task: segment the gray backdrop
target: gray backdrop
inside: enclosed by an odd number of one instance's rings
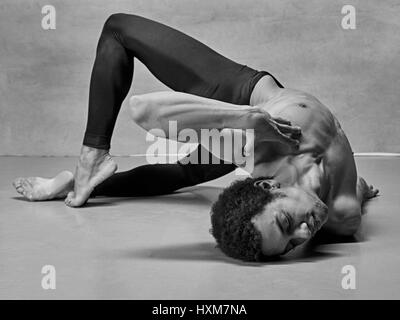
[[[111,13],[122,12],[146,16],[177,28],[202,41],[221,53],[241,63],[271,72],[286,86],[307,91],[315,95],[332,110],[342,124],[356,152],[400,152],[399,106],[400,34],[400,1],[347,1],[317,0],[309,1],[287,0],[124,0],[70,1],[49,0],[43,1],[1,0],[0,9],[0,155],[77,155],[79,151],[86,121],[89,80],[98,38],[105,20]],[[113,138],[112,154],[125,154],[144,153],[148,145],[144,139],[144,131],[132,123],[128,116],[127,107],[124,102]],[[136,60],[134,79],[130,95],[166,89]],[[357,30],[343,30],[341,26],[341,7],[351,3],[357,10]],[[47,4],[54,5],[57,11],[57,30],[43,30],[41,7]]]

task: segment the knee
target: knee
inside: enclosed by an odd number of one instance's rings
[[[119,57],[125,57],[126,53],[125,50],[121,50],[121,39],[123,39],[124,31],[124,21],[126,14],[120,13],[116,13],[109,16],[105,22],[100,36],[96,53],[99,55],[103,54],[108,57],[113,57],[115,60]]]
[[[106,31],[114,31],[118,32],[122,31],[122,29],[123,23],[126,18],[127,14],[121,13],[113,13],[115,14],[111,14],[106,20],[104,24],[103,32]]]

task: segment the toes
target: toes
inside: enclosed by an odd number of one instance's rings
[[[68,199],[70,200],[66,200],[65,203],[67,206],[72,207],[78,207],[81,205],[74,199]]]
[[[30,193],[31,188],[26,179],[24,178],[18,178],[20,179],[16,179],[16,183],[18,183],[18,185],[16,187],[17,192],[22,195],[29,200],[33,201],[33,196],[31,192]]]
[[[67,195],[67,196],[65,200],[66,201],[64,201],[67,206],[72,206],[72,202],[75,196],[75,193],[72,191],[70,191]]]
[[[20,194],[23,195],[24,188],[23,190],[23,188],[19,186],[20,187],[16,187],[16,191]]]
[[[65,200],[65,204],[68,206],[73,207],[80,207],[84,205],[87,201],[87,199],[86,199],[81,196],[75,196],[77,195],[73,192],[70,192]]]
[[[70,207],[79,207],[83,205],[86,202],[81,200],[83,199],[78,198],[72,190],[71,192],[69,192],[65,200],[65,204]]]
[[[12,185],[16,188],[18,185],[18,179],[14,179],[16,180],[12,181]]]
[[[22,182],[22,178],[18,178],[16,179],[12,182],[12,183],[15,188],[19,188],[17,187],[21,186]]]
[[[19,178],[15,179],[12,183],[14,187],[18,193],[22,194],[23,190],[24,190],[22,186],[22,178]]]
[[[27,180],[25,179],[24,178],[21,182],[21,186],[26,189],[29,188],[30,188],[30,186]]]

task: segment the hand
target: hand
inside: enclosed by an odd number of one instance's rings
[[[379,190],[375,188],[371,185],[367,186],[367,187],[364,194],[364,199],[367,200],[371,199],[378,196]]]
[[[290,146],[295,149],[297,149],[299,145],[299,139],[301,135],[301,128],[297,126],[292,126],[290,121],[283,119],[279,117],[273,117],[267,112],[262,109],[258,109],[254,118],[254,135],[255,133],[254,141],[249,141],[247,142],[244,150],[245,154],[249,154],[251,149],[255,147],[257,144],[268,141],[272,141],[282,143]]]
[[[374,185],[369,185],[365,180],[365,179],[360,176],[358,177],[357,188],[357,193],[363,194],[362,195],[362,200],[365,201],[366,201],[377,196],[378,196],[379,190],[374,187],[372,186]]]
[[[269,115],[271,118],[269,123],[273,131],[272,138],[271,140],[290,145],[291,146],[298,147],[299,143],[300,143],[299,139],[301,135],[301,128],[298,126],[292,126],[290,121],[279,117],[272,117]],[[267,141],[271,139],[265,139]],[[274,137],[277,139],[273,139]]]

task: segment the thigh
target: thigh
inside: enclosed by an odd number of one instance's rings
[[[126,14],[118,14],[116,21],[116,28],[120,40],[126,48],[138,59],[162,82],[173,90],[189,93],[233,103],[241,104],[249,98],[250,92],[246,92],[247,82],[258,72],[252,69],[228,59],[199,41],[175,29],[158,22],[134,15]]]
[[[128,52],[143,63],[153,75],[170,88],[174,90],[236,104],[245,104],[249,102],[251,91],[252,81],[259,72],[248,67],[237,63],[225,57],[199,41],[175,29],[158,22],[135,15],[125,14],[114,15],[112,28],[123,45]],[[169,177],[162,184],[163,192],[212,180],[231,172],[237,167],[233,164],[224,163],[218,164],[202,164],[199,160],[196,164],[183,164],[179,163],[168,166],[159,165],[146,167],[146,173],[160,170]],[[206,152],[200,144],[197,150],[188,157],[196,156]],[[182,173],[185,178],[180,178]]]

